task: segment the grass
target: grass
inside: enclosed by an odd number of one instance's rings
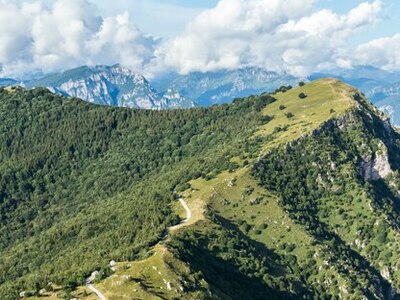
[[[197,279],[186,264],[175,258],[161,242],[154,247],[148,254],[148,258],[140,261],[128,262],[120,262],[116,264],[114,273],[109,277],[94,285],[109,299],[160,299],[164,298],[171,299],[183,297],[183,291],[185,299],[198,299],[196,292],[190,292],[186,291],[186,285],[191,284],[206,288],[207,284],[203,281]],[[204,219],[204,202],[199,198],[189,196],[191,193],[191,189],[182,194],[192,212],[192,218],[180,227],[175,227],[175,231],[194,224],[198,221]],[[85,287],[80,287],[71,294],[79,299],[90,300],[99,299],[92,292]],[[59,291],[44,293],[40,298],[33,297],[27,298],[30,300],[51,300],[62,299],[66,294]],[[174,209],[182,219],[186,219],[186,212],[180,203],[177,201],[172,204]],[[83,294],[85,290],[87,297]]]
[[[296,87],[284,93],[280,92],[273,96],[278,100],[264,109],[264,114],[274,117],[272,121],[261,127],[257,134],[261,136],[272,136],[271,140],[264,145],[263,150],[283,144],[309,133],[319,127],[322,123],[331,118],[342,114],[357,103],[352,98],[355,89],[341,82],[334,79],[321,79],[308,84],[302,87]],[[301,100],[298,95],[303,91],[308,97]],[[295,116],[288,118],[287,116],[288,112]],[[281,105],[285,105],[285,109],[282,109]],[[278,128],[282,130],[277,132]]]
[[[30,297],[26,299],[33,300],[54,300],[63,299],[67,298],[67,294],[59,287],[54,286],[52,292],[46,292],[40,295],[40,297]],[[98,298],[94,293],[84,286],[80,287],[79,286],[76,290],[71,293],[71,296],[77,299],[94,300],[98,300]]]
[[[15,87],[5,87],[4,90],[6,91],[10,94],[17,92],[16,91]]]
[[[345,291],[346,287],[346,280],[336,271],[334,267],[327,266],[325,261],[319,258],[320,246],[312,244],[313,238],[307,233],[303,227],[293,222],[279,205],[277,197],[258,186],[257,182],[251,177],[248,168],[242,168],[235,172],[223,172],[213,179],[208,181],[200,179],[191,182],[193,189],[189,197],[192,199],[203,199],[221,216],[238,226],[244,235],[248,236],[253,240],[262,244],[266,247],[283,256],[290,254],[295,256],[300,266],[306,264],[309,260],[308,256],[310,252],[315,260],[319,270],[318,275],[313,275],[308,279],[315,284],[323,282],[328,282],[332,278],[336,278]],[[295,248],[289,253],[281,247],[285,244],[295,244]],[[242,224],[243,221],[250,225],[251,229],[247,231]],[[253,190],[250,195],[245,192],[250,190]],[[258,202],[253,200],[258,199],[263,199]],[[264,228],[264,224],[268,225]]]
[[[171,299],[184,297],[182,292],[186,290],[184,281],[189,282],[194,282],[195,278],[190,273],[190,269],[182,262],[176,259],[164,246],[159,244],[154,249],[154,255],[142,261],[118,263],[114,274],[100,283],[96,287],[105,294],[108,299]],[[195,299],[195,295],[185,294],[188,299]]]
[[[206,204],[216,210],[218,214],[236,224],[245,235],[282,255],[287,255],[287,250],[282,249],[283,244],[296,244],[290,254],[295,256],[300,265],[308,262],[310,252],[319,267],[319,272],[310,276],[309,280],[317,284],[328,284],[331,278],[338,280],[342,289],[341,293],[345,296],[346,282],[336,271],[334,267],[327,266],[318,254],[321,249],[312,243],[312,238],[302,227],[291,220],[279,205],[277,197],[260,188],[250,174],[249,167],[244,167],[232,172],[223,172],[210,180],[200,178],[190,182],[192,188],[182,193],[192,212],[192,218],[188,223],[175,230],[182,230],[187,226],[195,226],[196,222],[204,219],[204,208]],[[275,94],[277,101],[264,109],[264,115],[273,116],[273,120],[267,124],[260,127],[256,135],[270,137],[261,148],[263,152],[310,133],[327,120],[344,113],[357,103],[352,98],[353,88],[333,79],[322,79],[286,92]],[[95,286],[110,299],[146,299],[175,298],[196,299],[196,293],[183,293],[179,287],[183,286],[182,277],[188,282],[194,282],[207,289],[206,282],[197,282],[197,278],[186,264],[178,260],[160,243],[154,247],[148,258],[141,261],[117,263],[115,273]],[[172,206],[182,219],[186,217],[184,208],[176,201]],[[85,288],[81,287],[73,294],[79,297]],[[250,229],[246,229],[241,225],[243,221],[250,225]],[[304,93],[308,96],[304,99],[298,98],[300,93]],[[333,223],[341,221],[332,215]],[[52,300],[57,298],[52,295],[44,299]],[[81,299],[92,300],[92,295]],[[168,281],[172,289],[168,290]],[[241,160],[236,160],[241,165]]]

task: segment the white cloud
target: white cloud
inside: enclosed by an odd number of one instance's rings
[[[130,22],[128,13],[103,19],[96,14],[96,7],[87,0],[53,0],[51,5],[46,5],[45,1],[34,1],[18,4],[10,0],[1,0],[0,5],[0,63],[3,74],[12,75],[18,75],[32,71],[41,70],[47,72],[70,68],[84,64],[111,64],[120,62],[139,71],[147,61],[152,58],[155,46],[157,42],[154,38],[144,35]]]
[[[359,64],[367,64],[382,68],[388,70],[400,70],[400,34],[397,34],[391,37],[380,38],[358,46],[351,56],[353,61]]]
[[[296,75],[306,75],[312,70],[322,67],[339,59],[346,45],[346,41],[357,29],[372,24],[378,20],[378,14],[382,6],[381,1],[365,2],[344,15],[338,15],[329,10],[313,11],[314,0],[221,0],[215,8],[204,11],[189,24],[183,33],[167,43],[157,56],[162,57],[161,64],[166,68],[175,68],[182,73],[188,73],[192,71],[210,71],[223,68],[228,69],[251,65],[261,66],[276,70],[283,70]]]
[[[388,38],[376,40],[359,46],[355,50],[349,51],[348,41],[357,30],[371,25],[378,21],[382,5],[382,1],[365,2],[344,14],[337,14],[329,10],[315,10],[315,0],[221,0],[214,8],[205,10],[192,20],[180,35],[164,41],[143,34],[132,22],[127,12],[113,17],[100,17],[93,0],[0,0],[0,70],[0,74],[14,76],[35,71],[51,72],[74,67],[85,64],[106,64],[121,63],[137,71],[153,74],[165,70],[176,70],[182,73],[188,73],[194,71],[209,71],[250,66],[258,66],[278,71],[284,71],[296,75],[304,76],[313,71],[333,66],[349,67],[354,64],[372,64],[390,69],[400,67],[399,49],[400,35]]]

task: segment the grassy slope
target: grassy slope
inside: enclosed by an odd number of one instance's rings
[[[325,285],[326,289],[332,293],[340,293],[345,298],[349,291],[345,279],[337,271],[335,267],[328,265],[326,261],[319,257],[320,247],[312,242],[313,238],[302,226],[294,223],[279,205],[276,196],[259,187],[255,179],[250,176],[249,167],[243,167],[234,172],[224,172],[210,180],[198,179],[191,182],[192,189],[185,191],[184,196],[195,215],[194,220],[203,219],[202,210],[205,204],[210,205],[219,215],[237,225],[242,232],[253,240],[265,245],[280,255],[290,254],[295,256],[299,265],[306,264],[311,256],[315,259],[318,269],[318,273],[312,275],[307,279],[309,284]],[[280,145],[296,139],[318,128],[322,123],[331,118],[342,114],[352,107],[357,104],[351,96],[355,91],[350,87],[332,79],[324,79],[291,90],[285,93],[278,93],[275,97],[279,100],[265,108],[264,113],[275,117],[271,122],[259,128],[257,135],[271,137],[263,144],[261,154]],[[98,285],[99,289],[106,292],[110,299],[120,299],[124,296],[150,298],[160,293],[169,298],[180,295],[172,291],[166,291],[164,279],[170,282],[176,282],[181,274],[192,280],[196,280],[188,267],[183,263],[175,259],[161,244],[154,249],[155,254],[145,261],[119,263],[115,274]],[[126,276],[131,276],[141,280],[147,280],[153,287],[152,292],[144,291],[136,282],[120,280]],[[349,234],[343,236],[348,243],[354,242],[354,233],[351,229]],[[330,218],[331,224],[338,224],[344,220],[333,214]],[[337,280],[340,290],[330,290],[330,284],[331,280]],[[356,211],[362,211],[369,216],[365,207],[360,204],[353,206]],[[307,94],[307,99],[300,100],[298,96],[301,91]],[[389,237],[390,241],[395,240],[397,234],[391,233]],[[295,244],[294,248],[289,251],[284,246]],[[250,229],[243,227],[243,220],[250,225]],[[289,119],[285,114],[290,112],[295,116]],[[254,189],[250,194],[244,192],[250,187]],[[282,105],[286,106],[282,111],[279,107]],[[276,130],[277,126],[284,130]],[[203,282],[206,289],[208,284]],[[260,197],[260,201],[253,200]],[[194,229],[198,225],[192,224]],[[178,205],[177,210],[181,211]]]
[[[211,181],[197,180],[192,183],[194,191],[191,197],[205,199],[218,214],[237,225],[245,235],[249,236],[255,241],[260,242],[277,253],[283,255],[291,254],[295,255],[300,266],[307,264],[312,256],[315,260],[318,271],[309,276],[307,280],[310,285],[323,286],[327,293],[344,297],[352,297],[352,288],[349,284],[347,278],[340,273],[336,266],[320,256],[321,252],[327,250],[314,243],[312,238],[305,228],[294,223],[277,203],[277,198],[260,187],[245,167],[234,173],[222,173],[215,179]],[[331,118],[340,116],[354,107],[361,105],[352,98],[356,91],[351,87],[332,79],[324,79],[289,91],[275,95],[278,101],[265,108],[264,113],[275,117],[272,121],[266,125],[261,127],[258,134],[263,136],[268,135],[274,136],[261,147],[263,153],[310,133]],[[321,216],[321,220],[325,221],[352,250],[359,253],[369,261],[371,265],[398,287],[399,283],[399,271],[397,258],[400,254],[399,249],[399,233],[387,224],[386,214],[371,208],[371,197],[367,197],[366,193],[356,194],[364,188],[359,185],[351,194],[355,197],[350,197],[334,202],[326,201],[321,204],[322,210],[328,213]],[[377,241],[376,233],[380,224],[386,224],[386,243]],[[372,224],[373,237],[368,240],[359,233],[369,229]],[[249,187],[255,188],[250,195],[243,196],[243,192]],[[303,100],[299,100],[298,95],[302,91],[309,96]],[[244,220],[250,225],[250,230],[240,225]],[[287,112],[293,113],[295,117],[289,118],[285,117]],[[252,204],[256,198],[262,198],[259,204]],[[294,245],[293,250],[287,250],[287,245]],[[282,131],[276,131],[277,127],[286,128]],[[279,109],[281,105],[286,106],[284,110]],[[373,111],[378,112],[372,106],[368,105]],[[389,185],[395,185],[393,178]],[[236,182],[233,186],[228,182]],[[345,211],[344,215],[341,210]]]
[[[314,130],[327,120],[343,113],[357,103],[349,96],[354,92],[353,88],[341,82],[334,79],[322,79],[310,83],[305,86],[292,89],[284,93],[278,93],[275,97],[279,100],[268,106],[264,111],[265,114],[274,116],[273,120],[266,125],[261,127],[258,134],[263,136],[273,134],[276,128],[285,128],[287,125],[287,130],[275,135],[271,141],[264,144],[262,153],[270,148],[286,143]],[[301,100],[298,95],[302,92],[306,94],[307,98]],[[294,117],[289,118],[284,114],[293,113]],[[286,108],[281,111],[280,107],[283,104]]]
[[[249,168],[245,167],[233,173],[224,172],[210,182],[201,179],[191,182],[194,191],[186,195],[189,199],[204,199],[222,216],[237,225],[244,234],[276,251],[281,256],[289,253],[281,247],[285,244],[297,244],[291,254],[295,255],[300,265],[308,261],[307,255],[313,254],[318,264],[321,268],[319,276],[308,279],[313,283],[329,281],[330,278],[336,278],[345,291],[345,279],[340,276],[334,268],[328,268],[323,260],[318,257],[319,247],[311,243],[313,239],[301,226],[294,223],[286,214],[278,204],[276,196],[267,192],[258,185],[255,179],[251,176]],[[303,87],[295,88],[286,92],[275,95],[278,101],[263,110],[266,115],[274,116],[273,120],[259,129],[257,136],[273,135],[273,138],[262,146],[262,153],[279,145],[284,144],[314,130],[327,120],[335,116],[342,114],[356,104],[351,96],[354,89],[333,79],[323,79],[311,83]],[[240,225],[245,220],[251,227],[250,231],[244,230]],[[255,190],[249,195],[243,196],[243,192],[250,186]],[[307,95],[306,99],[300,100],[298,96],[302,91]],[[276,132],[275,128],[288,126],[285,131]],[[258,204],[252,204],[257,197],[264,199]],[[289,112],[294,113],[294,118],[287,118],[285,114]],[[284,110],[279,109],[281,105],[286,106]],[[335,110],[334,114],[331,109]]]

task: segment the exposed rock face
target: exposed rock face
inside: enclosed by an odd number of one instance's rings
[[[393,172],[390,165],[386,146],[381,142],[379,146],[379,150],[371,156],[364,158],[364,161],[362,161],[360,167],[361,173],[365,180],[371,180],[373,181],[385,178]]]
[[[66,96],[76,97],[91,103],[104,105],[146,109],[156,109],[186,108],[195,106],[195,103],[180,95],[177,91],[169,90],[164,93],[158,93],[144,76],[120,65],[116,65],[111,67],[105,66],[87,67],[83,67],[67,71],[63,73],[49,76],[40,80],[30,83],[27,87],[36,87],[40,86],[49,88],[52,92]]]
[[[179,108],[185,108],[196,107],[195,102],[188,99],[181,95],[180,92],[175,89],[170,88],[163,94],[161,99],[160,100],[160,105],[161,107],[174,108],[178,109]]]

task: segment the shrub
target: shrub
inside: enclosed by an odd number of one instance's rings
[[[285,112],[285,116],[289,119],[294,117],[294,114],[290,112],[286,113]]]
[[[244,196],[248,196],[252,194],[254,190],[254,188],[250,186],[246,186],[242,194]]]
[[[245,222],[245,223],[242,224],[241,228],[242,228],[244,232],[248,233],[252,228],[253,227],[249,224]]]
[[[302,92],[302,93],[299,94],[299,98],[302,99],[304,99],[308,96],[306,94]]]
[[[274,118],[268,115],[265,115],[260,118],[260,122],[263,126],[264,125],[270,122],[270,121]]]
[[[282,110],[286,109],[286,106],[285,105],[281,105],[280,104],[279,109]]]
[[[286,131],[288,130],[288,125],[286,125],[281,127],[279,126],[275,127],[273,131],[273,134]]]
[[[293,86],[289,85],[287,86],[282,86],[278,89],[275,90],[275,93],[281,92],[284,93],[293,88],[291,87]]]
[[[301,87],[305,86],[305,82],[301,81],[300,83],[299,81],[299,86]]]

